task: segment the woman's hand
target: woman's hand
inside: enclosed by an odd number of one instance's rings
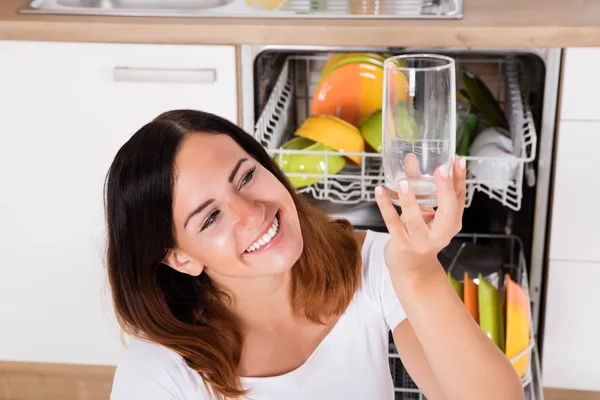
[[[464,209],[466,190],[466,162],[464,158],[460,158],[453,163],[453,177],[449,176],[447,169],[444,165],[435,171],[434,178],[437,190],[437,211],[423,209],[419,206],[408,181],[402,181],[398,186],[398,194],[402,215],[400,216],[381,187],[376,188],[376,200],[390,234],[390,239],[385,248],[385,260],[390,271],[399,272],[403,274],[418,274],[427,272],[428,268],[435,267],[438,254],[462,228],[462,217]],[[415,156],[414,160],[407,157],[406,162],[418,162]]]

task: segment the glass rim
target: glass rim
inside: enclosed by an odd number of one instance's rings
[[[439,71],[451,68],[455,66],[455,61],[452,57],[441,55],[435,54],[421,53],[419,54],[409,54],[393,56],[388,58],[384,60],[384,69],[388,68],[400,71]],[[436,66],[424,67],[406,67],[395,65],[392,63],[397,60],[416,59],[421,58],[441,60],[445,61],[447,63],[440,65]]]

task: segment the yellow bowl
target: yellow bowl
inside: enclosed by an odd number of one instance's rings
[[[354,126],[332,115],[323,114],[321,115],[314,115],[305,120],[298,130],[295,133],[296,136],[307,138],[341,152],[364,152],[365,148],[365,142],[359,130]],[[361,157],[357,155],[346,157],[356,164],[361,164]]]

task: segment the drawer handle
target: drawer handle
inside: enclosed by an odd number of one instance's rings
[[[116,82],[135,82],[158,83],[184,83],[211,84],[216,82],[216,69],[212,68],[192,69],[169,69],[147,68],[115,67],[113,70],[113,80]]]

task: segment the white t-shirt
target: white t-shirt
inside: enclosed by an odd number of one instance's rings
[[[407,317],[393,289],[383,256],[384,247],[390,234],[367,231],[362,250],[362,283],[345,312],[304,364],[292,371],[283,375],[261,378],[241,378],[243,387],[250,390],[247,398],[254,400],[330,400],[345,399],[394,400],[394,393],[388,358],[389,332]],[[199,375],[187,366],[179,355],[159,345],[136,339],[127,349],[117,368],[113,384],[111,400],[211,400]]]

